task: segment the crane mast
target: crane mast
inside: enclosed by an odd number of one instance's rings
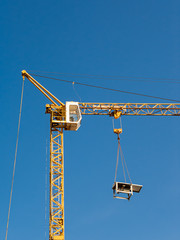
[[[170,104],[172,103],[102,103],[88,103],[66,102],[66,104],[63,103],[52,94],[23,69],[22,74],[23,78],[27,77],[26,78],[34,85],[50,100],[52,104],[46,104],[46,113],[50,114],[50,185],[49,208],[49,240],[65,240],[64,200],[64,163],[63,140],[63,130],[77,130],[80,126],[81,119],[81,115],[107,115],[115,117],[113,118],[118,118],[122,115],[137,116],[180,116],[180,104],[178,103]]]
[[[64,217],[64,164],[63,141],[63,129],[65,126],[64,124],[58,125],[54,122],[57,118],[63,122],[65,119],[65,108],[64,104],[60,101],[38,82],[24,70],[22,72],[23,79],[25,77],[43,93],[52,103],[50,108],[46,109],[46,113],[50,113],[50,169],[49,173],[50,185],[49,208],[49,240],[64,240],[64,222],[65,224]]]
[[[57,128],[52,126],[52,115],[49,117],[51,118],[50,137],[50,205],[49,226],[49,239],[52,240],[64,240],[64,163],[63,142],[63,128]]]

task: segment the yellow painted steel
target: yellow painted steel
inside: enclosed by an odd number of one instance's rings
[[[114,129],[114,133],[119,135],[120,134],[122,133],[122,128],[118,128],[120,129]]]
[[[122,115],[122,112],[120,111],[116,111],[115,109],[114,114],[114,118],[117,119]]]
[[[121,115],[138,116],[180,116],[180,103],[79,103],[80,110],[82,115],[108,115],[113,116],[116,118],[120,117]]]
[[[64,106],[64,104],[57,98],[44,87],[30,75],[24,70],[22,72],[23,79],[25,77],[34,85],[50,100],[54,105],[57,105],[57,103],[52,100],[52,98],[56,101],[61,105]]]
[[[53,115],[51,112],[50,131],[50,203],[49,224],[49,239],[52,240],[64,240],[64,233],[65,235],[64,226],[65,223],[64,218],[64,163],[63,142],[63,128],[59,128],[54,126],[53,123]]]

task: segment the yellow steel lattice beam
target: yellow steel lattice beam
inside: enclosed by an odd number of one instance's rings
[[[24,78],[26,77],[33,85],[37,87],[37,89],[43,93],[54,105],[58,105],[59,104],[63,106],[64,106],[64,104],[50,92],[42,85],[37,81],[29,74],[24,70],[22,72],[23,79]]]
[[[122,114],[120,115],[139,116],[180,116],[180,103],[173,104],[169,103],[79,103],[80,108],[82,115],[112,115],[112,117],[115,112],[119,112]]]
[[[64,168],[63,147],[63,129],[54,127],[52,123],[53,115],[54,114],[51,114],[51,118],[50,143],[50,199],[49,232],[49,239],[52,240],[64,240]]]

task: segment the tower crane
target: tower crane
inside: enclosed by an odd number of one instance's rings
[[[22,72],[23,81],[26,78],[34,85],[50,100],[51,104],[46,104],[46,113],[50,115],[50,195],[49,224],[49,240],[64,240],[65,238],[64,206],[64,164],[63,141],[63,134],[64,130],[76,131],[80,127],[82,115],[108,115],[113,117],[116,119],[123,115],[130,116],[180,116],[180,103],[89,103],[67,102],[64,104],[37,81],[29,74],[24,70]],[[122,132],[117,130],[117,134],[118,133]]]

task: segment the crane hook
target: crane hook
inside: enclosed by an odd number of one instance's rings
[[[118,138],[119,141],[120,139],[119,135],[122,133],[122,128],[118,128],[120,129],[114,129],[114,133],[117,134]]]

